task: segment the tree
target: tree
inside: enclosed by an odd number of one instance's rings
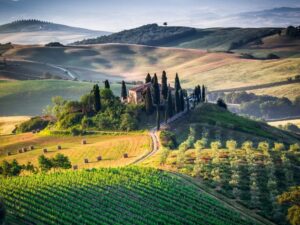
[[[166,106],[165,117],[165,121],[166,121],[173,116],[173,107],[172,94],[170,88],[168,91],[168,94]]]
[[[71,168],[71,164],[68,157],[63,155],[64,154],[57,154],[51,161],[53,162],[51,163],[53,168],[58,168],[67,169]]]
[[[178,75],[178,73],[176,73],[175,80],[175,91],[177,91],[181,90],[181,87]]]
[[[128,113],[126,113],[121,116],[121,118],[120,129],[128,131],[134,130],[138,128],[138,122],[136,118],[132,116]]]
[[[279,196],[277,198],[278,203],[281,204],[286,204],[290,206],[288,210],[287,218],[292,225],[299,225],[300,223],[300,186],[290,187],[289,191],[285,192]]]
[[[160,91],[158,81],[156,74],[155,73],[153,80],[152,87],[153,99],[153,103],[156,105],[160,105]]]
[[[202,85],[202,92],[201,96],[202,98],[202,102],[205,102],[206,100],[206,89],[204,85]]]
[[[222,108],[227,109],[227,105],[224,101],[223,99],[219,98],[217,101],[217,105]]]
[[[6,177],[7,176],[18,176],[21,172],[22,168],[21,164],[20,166],[15,158],[12,162],[13,163],[10,163],[7,161],[6,160],[2,161],[2,163],[0,167],[0,174],[1,174]]]
[[[181,108],[180,105],[180,100],[179,91],[177,90],[175,90],[175,112],[178,113],[179,113]]]
[[[42,155],[38,157],[38,160],[39,166],[43,172],[47,172],[48,171],[52,168],[52,164],[51,160],[47,158],[43,155]]]
[[[162,76],[161,91],[162,95],[165,101],[167,99],[168,93],[167,78],[166,73],[167,72],[163,71]]]
[[[148,73],[145,79],[145,83],[147,83],[151,82],[152,79],[150,74]]]
[[[6,213],[5,207],[3,202],[1,198],[0,200],[0,225],[4,223],[5,219]]]
[[[185,107],[184,93],[182,89],[181,89],[179,93],[180,97],[180,111],[184,111]]]
[[[122,81],[121,96],[121,97],[123,100],[127,99],[127,90],[126,86],[125,81]]]
[[[93,91],[94,101],[94,110],[97,114],[101,109],[101,101],[100,92],[98,84],[94,85],[93,89],[92,93]]]
[[[108,80],[105,80],[104,85],[105,83],[105,87],[106,89],[110,89],[110,85]]]
[[[157,115],[156,116],[157,130],[158,132],[160,129],[160,113],[159,106],[157,103],[156,108]]]
[[[218,150],[221,146],[221,142],[219,141],[213,141],[215,142],[211,142],[210,146],[212,150]]]
[[[198,97],[197,95],[198,102],[202,101],[202,92],[201,94],[202,90],[201,92],[201,87],[199,84],[197,87],[197,91]]]
[[[153,111],[153,105],[151,91],[149,87],[146,89],[145,104],[145,109],[147,114],[151,114]]]
[[[233,150],[235,150],[237,146],[237,142],[234,140],[229,140],[227,141],[226,142],[226,148],[232,151]]]

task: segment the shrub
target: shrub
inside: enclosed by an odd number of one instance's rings
[[[230,140],[226,141],[226,148],[230,150],[235,150],[237,146],[237,142],[233,140]]]
[[[197,141],[196,142],[194,145],[197,150],[200,150],[205,148],[207,144],[207,139],[205,138],[203,138]]]
[[[177,143],[175,134],[173,132],[165,130],[164,130],[160,132],[160,139],[162,146],[172,149],[175,149],[177,147]]]
[[[281,151],[285,149],[285,147],[283,143],[274,143],[274,147],[273,150],[277,151]]]
[[[33,117],[28,121],[24,122],[18,126],[15,132],[17,133],[21,133],[28,132],[35,130],[41,130],[45,128],[49,123],[49,121],[44,120],[40,117]]]
[[[297,143],[290,145],[289,151],[294,151],[292,152],[300,151],[300,145]]]
[[[266,142],[259,142],[258,147],[257,149],[261,151],[265,152],[269,151],[269,144]]]
[[[221,145],[220,141],[213,141],[215,142],[211,142],[210,146],[212,150],[218,150],[221,146]]]

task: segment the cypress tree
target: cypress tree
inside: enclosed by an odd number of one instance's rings
[[[151,82],[151,75],[148,73],[145,79],[145,83],[147,83]]]
[[[199,99],[198,86],[195,86],[194,91],[194,98],[196,99],[197,103],[200,101]]]
[[[202,102],[205,102],[206,100],[206,92],[205,87],[206,86],[202,85]]]
[[[181,108],[180,104],[180,100],[179,91],[177,90],[175,90],[175,109],[176,113],[179,113]]]
[[[181,88],[180,81],[179,80],[178,73],[176,73],[175,80],[175,90],[179,91]]]
[[[172,94],[170,88],[168,91],[168,94],[166,106],[165,117],[165,121],[166,121],[173,116],[173,109]]]
[[[105,87],[106,89],[110,89],[110,85],[108,80],[105,80],[104,84],[105,82]]]
[[[127,99],[127,90],[126,85],[124,81],[122,81],[121,95],[122,99]]]
[[[148,87],[146,91],[145,102],[145,109],[147,114],[151,114],[153,111],[153,105],[151,91],[149,87]]]
[[[156,118],[157,122],[156,120],[157,124],[157,130],[160,130],[160,114],[159,105],[156,105],[156,110],[157,114]]]
[[[167,72],[163,71],[162,76],[161,89],[162,95],[164,99],[165,100],[166,100],[168,96],[168,92],[167,79],[166,73]]]
[[[96,86],[95,84],[93,88],[94,104],[94,110],[97,114],[101,109],[101,101],[100,92],[98,84],[96,84]]]
[[[202,99],[202,92],[201,87],[202,86],[198,85],[198,91],[199,99],[199,103]]]
[[[180,99],[180,111],[184,111],[185,107],[184,93],[183,90],[180,90],[179,94],[180,96],[179,95]]]
[[[160,105],[160,91],[158,81],[156,74],[154,74],[154,76],[152,86],[153,99],[153,103],[157,105]]]

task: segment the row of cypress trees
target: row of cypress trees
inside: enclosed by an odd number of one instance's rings
[[[167,74],[163,70],[161,80],[161,92],[160,87],[158,83],[158,79],[155,73],[153,77],[148,73],[145,80],[145,84],[151,82],[151,86],[147,88],[145,96],[145,109],[148,114],[152,114],[155,106],[157,109],[157,114],[159,110],[161,105],[163,105],[165,110],[165,120],[170,118],[176,113],[181,112],[185,110],[185,102],[184,98],[186,95],[186,91],[181,88],[180,82],[178,74],[176,74],[175,79],[175,92],[173,97],[172,93],[172,89],[168,86],[167,81]],[[163,99],[161,101],[161,95]]]

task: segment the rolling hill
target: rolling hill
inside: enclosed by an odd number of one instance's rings
[[[128,30],[126,30],[106,36],[75,42],[76,45],[89,44],[119,43],[148,45],[157,46],[163,46],[187,48],[200,49],[205,49],[225,51],[239,47],[252,41],[277,33],[282,28],[215,28],[201,29],[185,27],[159,26],[156,24],[151,24]]]
[[[45,44],[51,42],[57,42],[68,43],[83,39],[88,38],[96,37],[110,34],[110,32],[90,30],[81,28],[73,27],[68,26],[64,25],[41,21],[31,19],[33,20],[22,20],[16,21],[6,24],[0,25],[0,43],[4,43],[11,42],[17,44]]]
[[[270,60],[248,59],[242,59],[238,53],[209,52],[201,50],[189,49],[158,47],[154,47],[139,45],[117,44],[102,44],[100,45],[57,47],[56,48],[36,46],[16,46],[6,51],[3,56],[12,61],[16,60],[20,64],[21,61],[37,62],[45,66],[54,65],[58,65],[71,71],[76,75],[79,80],[99,80],[108,79],[112,81],[122,80],[143,81],[147,73],[158,73],[159,76],[163,70],[166,70],[169,78],[171,84],[177,71],[185,88],[191,88],[198,83],[207,85],[210,90],[214,90],[247,86],[282,81],[300,74],[299,62],[300,58],[294,57],[290,57]],[[0,69],[0,75],[7,79],[16,79],[13,67],[10,76],[3,74],[4,69]]]

